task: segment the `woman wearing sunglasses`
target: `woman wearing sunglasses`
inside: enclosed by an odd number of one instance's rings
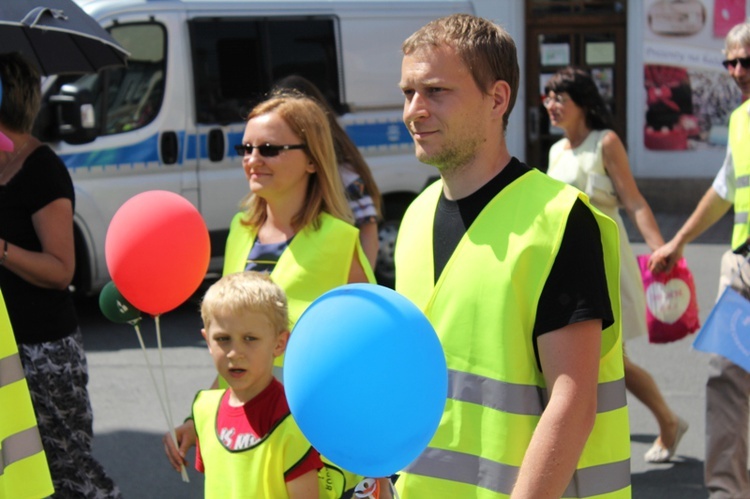
[[[621,282],[623,341],[646,334],[646,302],[640,272],[619,213],[619,206],[622,205],[652,251],[663,245],[663,239],[651,209],[639,190],[631,173],[625,148],[616,133],[611,130],[612,124],[611,116],[592,78],[583,70],[568,67],[555,74],[545,86],[546,97],[544,101],[551,123],[564,131],[565,137],[553,145],[550,151],[548,175],[570,184],[585,192],[593,204],[617,223],[620,234]],[[626,388],[648,407],[658,421],[660,434],[645,455],[646,462],[665,462],[671,459],[688,425],[670,409],[650,374],[630,360],[626,354],[624,361]]]
[[[279,91],[253,109],[249,115],[242,143],[234,147],[243,157],[242,162],[250,191],[242,203],[242,211],[236,215],[231,225],[225,253],[224,274],[246,270],[267,271],[288,296],[292,324],[312,300],[327,290],[350,282],[374,282],[372,271],[358,238],[358,231],[353,225],[353,218],[338,171],[330,128],[325,113],[315,101],[297,92]]]
[[[298,92],[277,91],[250,112],[241,144],[235,145],[235,150],[242,155],[242,164],[249,186],[249,194],[241,201],[241,210],[232,221],[225,251],[224,275],[249,270],[270,272],[271,279],[284,290],[288,301],[290,329],[310,303],[327,291],[347,283],[376,282],[372,270],[361,245],[339,173],[328,120],[322,108],[313,100]],[[169,434],[163,436],[165,451],[174,468],[179,471],[188,449],[195,444],[195,432],[192,420],[176,428],[179,450],[175,447]],[[275,375],[281,376],[279,363]]]
[[[380,192],[369,167],[356,145],[338,121],[336,112],[316,85],[306,78],[293,74],[283,78],[276,83],[274,88],[278,90],[284,89],[299,92],[316,100],[326,112],[331,129],[338,166],[340,176],[345,188],[345,194],[354,217],[355,225],[359,230],[361,243],[371,265],[375,269],[379,248],[378,222],[381,218],[382,209]]]

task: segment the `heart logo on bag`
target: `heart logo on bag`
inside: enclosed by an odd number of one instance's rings
[[[690,300],[690,291],[688,286],[682,279],[672,279],[665,284],[656,282],[649,285],[646,291],[646,298],[648,309],[655,318],[664,323],[669,324],[673,324],[684,314],[688,307]]]

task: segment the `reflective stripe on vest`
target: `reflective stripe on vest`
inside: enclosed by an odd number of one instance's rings
[[[396,250],[397,289],[425,312],[435,328],[446,353],[450,376],[450,392],[441,423],[427,450],[395,482],[403,499],[426,497],[452,498],[457,497],[494,498],[508,496],[546,403],[547,393],[543,374],[539,371],[535,357],[533,331],[539,298],[561,244],[569,212],[578,198],[588,205],[584,194],[533,169],[506,186],[483,210],[457,245],[439,278],[435,281],[432,240],[435,208],[442,188],[440,181],[424,191],[410,207],[403,219]],[[602,332],[598,385],[597,417],[565,496],[585,497],[592,491],[606,498],[630,497],[630,441],[622,356],[619,289],[619,246],[616,223],[592,207],[602,238],[605,270],[615,323]]]
[[[0,498],[33,497],[45,497],[55,493],[38,429],[21,361],[2,294],[0,292],[0,409],[11,408],[12,414],[5,413],[0,419]]]
[[[410,464],[406,471],[420,475],[444,479],[481,487],[502,494],[510,495],[517,478],[520,468],[499,463],[469,454],[441,449],[429,448]],[[587,497],[609,493],[613,490],[624,489],[630,485],[630,459],[576,470],[575,474],[562,497]]]
[[[0,477],[4,474],[5,468],[9,467],[10,465],[35,455],[43,451],[43,447],[39,435],[37,427],[35,426],[13,434],[0,441]]]
[[[735,213],[734,218],[734,223],[737,224],[747,224],[748,220],[748,212],[742,212],[738,213]]]
[[[547,390],[538,386],[514,384],[455,370],[449,370],[449,390],[448,397],[452,399],[475,404],[512,414],[531,415],[541,416],[544,407],[548,399]],[[600,383],[597,388],[597,413],[602,413],[626,407],[627,403],[624,378],[612,381]]]
[[[0,389],[7,385],[21,380],[25,377],[22,364],[19,355],[16,353],[0,359]]]
[[[729,125],[729,147],[731,151],[735,177],[734,220],[734,227],[732,237],[732,248],[736,250],[744,244],[750,235],[750,226],[748,222],[748,214],[750,210],[750,114],[750,99],[732,113]]]

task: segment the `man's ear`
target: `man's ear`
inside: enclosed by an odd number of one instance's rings
[[[206,332],[205,328],[202,328],[201,330],[201,334],[206,342],[207,346],[208,346],[209,350],[211,349],[210,344],[208,340],[207,332]]]
[[[290,335],[290,331],[283,331],[277,335],[277,341],[273,352],[275,357],[282,355],[285,351],[287,346]]]
[[[493,107],[493,113],[497,115],[501,120],[507,110],[510,102],[511,92],[510,86],[505,80],[497,80],[491,85],[489,94],[493,99],[494,102]]]

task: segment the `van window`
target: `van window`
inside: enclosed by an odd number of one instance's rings
[[[164,28],[158,24],[151,23],[147,24],[134,24],[116,25],[109,30],[112,35],[131,55],[126,67],[109,69],[96,74],[85,75],[72,82],[76,87],[89,89],[94,97],[94,105],[100,125],[99,135],[108,135],[126,132],[140,128],[151,122],[157,115],[162,105],[164,90],[166,39]]]
[[[197,122],[204,124],[223,124],[241,121],[254,103],[261,99],[275,81],[291,74],[297,74],[310,80],[321,89],[336,110],[341,106],[339,79],[339,57],[336,47],[334,18],[315,18],[197,19],[190,21],[190,31],[194,76]]]
[[[101,134],[105,135],[138,129],[153,121],[161,107],[164,95],[166,62],[165,58],[166,46],[166,38],[164,28],[158,24],[133,24],[115,26],[110,31],[114,39],[120,43],[131,55],[125,68],[114,69],[107,72],[106,93],[102,93],[102,102],[105,112]]]

